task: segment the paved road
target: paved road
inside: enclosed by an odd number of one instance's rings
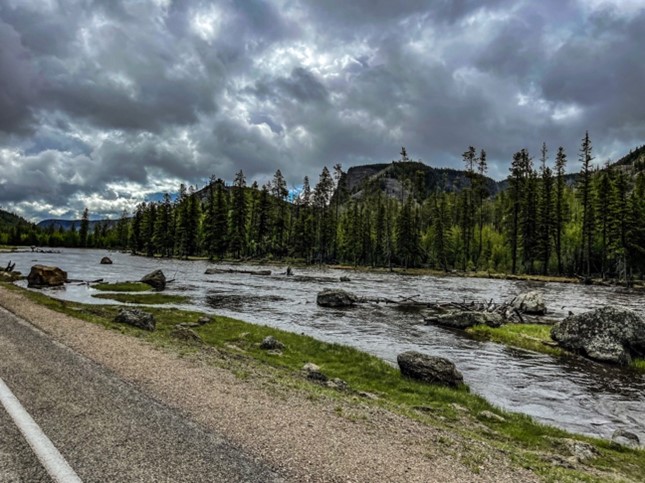
[[[36,422],[84,482],[264,482],[283,481],[268,468],[255,461],[217,435],[206,431],[174,410],[161,404],[93,362],[54,342],[47,336],[0,308],[0,376]],[[48,477],[4,409],[0,404],[0,481],[19,482],[50,482]]]

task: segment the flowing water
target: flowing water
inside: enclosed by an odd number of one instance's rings
[[[421,300],[444,302],[469,300],[504,302],[523,291],[538,288],[543,291],[550,317],[563,319],[569,311],[578,313],[608,304],[627,307],[643,314],[645,295],[611,287],[451,277],[420,276],[297,268],[293,277],[283,276],[284,267],[262,266],[273,271],[271,276],[230,273],[204,275],[205,269],[214,266],[205,261],[160,260],[95,250],[62,250],[61,253],[0,253],[0,266],[5,266],[9,260],[16,262],[16,269],[26,274],[34,263],[58,266],[67,271],[70,279],[117,281],[137,280],[154,269],[161,268],[168,279],[174,279],[166,291],[190,296],[191,303],[177,307],[234,317],[356,347],[393,363],[400,352],[411,350],[447,357],[455,363],[471,390],[497,405],[508,410],[527,414],[540,421],[575,432],[608,438],[618,428],[629,429],[645,441],[645,376],[626,369],[598,364],[578,357],[561,358],[474,340],[461,333],[423,324],[424,311],[401,309],[386,305],[366,304],[345,311],[318,307],[315,302],[317,292],[327,288],[342,288],[361,296],[396,298],[400,296],[418,295]],[[84,284],[67,284],[65,289],[48,289],[43,291],[57,298],[87,303],[116,303],[90,297],[96,291]],[[216,268],[259,269],[252,266],[218,264]],[[114,261],[114,265],[99,265],[99,259],[106,254]],[[340,283],[339,276],[349,276],[352,282]]]

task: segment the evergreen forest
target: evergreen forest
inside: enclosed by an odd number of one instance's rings
[[[592,143],[587,133],[574,157],[559,148],[551,154],[545,144],[536,156],[523,149],[513,154],[507,179],[497,184],[487,177],[486,151],[471,146],[463,153],[464,171],[436,170],[409,159],[403,147],[400,159],[389,164],[368,166],[380,174],[353,182],[339,165],[323,169],[314,185],[306,176],[296,197],[290,194],[280,169],[266,185],[248,184],[241,169],[230,186],[214,176],[204,189],[181,185],[175,199],[167,192],[159,202],[140,203],[134,213],[124,212],[119,220],[90,224],[87,209],[78,226],[41,229],[3,211],[0,226],[0,244],[120,249],[151,257],[206,257],[212,260],[280,260],[313,264],[339,264],[374,267],[419,267],[448,271],[577,276],[585,280],[597,277],[630,281],[645,275],[645,145],[615,163],[594,169]]]

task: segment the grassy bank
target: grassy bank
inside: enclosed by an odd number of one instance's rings
[[[141,292],[150,291],[153,289],[150,285],[140,282],[119,282],[109,283],[100,283],[92,285],[91,288],[102,291],[123,292]]]
[[[645,452],[620,447],[607,441],[573,435],[559,429],[539,424],[526,416],[502,411],[480,397],[469,392],[467,388],[451,389],[420,383],[401,377],[398,369],[377,358],[347,346],[326,343],[309,337],[224,317],[213,317],[211,323],[193,328],[204,343],[188,345],[173,337],[176,323],[195,323],[204,314],[164,308],[145,308],[157,318],[157,331],[148,332],[112,322],[119,307],[86,305],[52,299],[42,294],[3,284],[13,290],[19,290],[33,301],[60,312],[133,336],[141,338],[166,349],[179,352],[185,356],[199,355],[204,346],[217,348],[217,354],[223,354],[221,365],[230,369],[240,378],[253,378],[259,373],[269,373],[271,382],[303,393],[303,397],[341,399],[349,404],[380,406],[458,435],[463,445],[469,449],[471,441],[479,441],[508,455],[518,465],[531,469],[548,481],[607,481],[615,479],[639,481],[645,473]],[[301,367],[308,362],[314,362],[330,378],[343,379],[351,390],[341,391],[308,381],[301,375]],[[565,443],[569,438],[592,445],[597,456],[582,463],[572,460]],[[269,334],[286,345],[281,355],[272,355],[258,347],[260,343]],[[477,455],[473,451],[470,457],[475,468]],[[489,417],[485,411],[493,413],[500,418]]]
[[[551,326],[547,325],[529,324],[507,324],[497,328],[493,328],[482,325],[475,326],[465,329],[467,333],[481,340],[487,340],[511,346],[548,354],[560,356],[570,354],[566,351],[556,346],[550,336]],[[629,366],[637,371],[645,374],[645,359],[635,359]]]
[[[172,304],[180,304],[189,302],[190,298],[186,296],[169,294],[155,293],[101,293],[99,294],[93,294],[92,297],[96,298],[112,300],[124,303],[142,304],[149,305]]]

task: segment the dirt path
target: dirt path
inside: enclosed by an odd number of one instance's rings
[[[305,482],[414,482],[538,481],[537,477],[528,471],[513,467],[504,454],[479,442],[464,441],[461,437],[426,426],[390,412],[359,403],[341,402],[322,397],[312,399],[303,392],[273,383],[271,372],[241,376],[227,368],[227,356],[213,351],[194,357],[182,357],[174,352],[159,349],[146,342],[55,312],[31,302],[20,294],[0,287],[0,305],[33,324],[63,344],[97,362],[167,405],[177,408],[207,429],[212,429],[292,481]]]

